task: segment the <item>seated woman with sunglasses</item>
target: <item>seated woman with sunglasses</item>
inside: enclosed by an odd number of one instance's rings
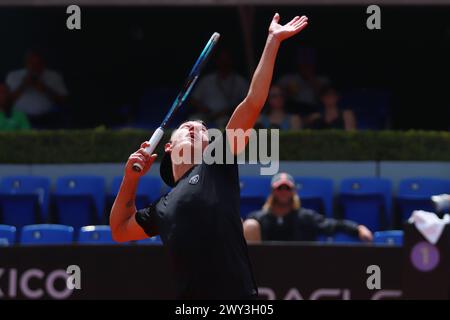
[[[262,210],[250,214],[244,224],[244,233],[245,239],[249,242],[274,241],[313,241],[317,240],[318,235],[332,235],[338,232],[342,232],[359,238],[360,240],[370,242],[373,237],[371,232],[367,227],[348,220],[339,220],[327,218],[313,210],[301,208],[300,203],[300,199],[295,190],[295,183],[293,177],[286,173],[279,173],[272,178],[272,192],[269,196]]]

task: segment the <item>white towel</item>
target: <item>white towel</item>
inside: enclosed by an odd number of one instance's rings
[[[450,215],[448,214],[444,215],[443,219],[441,219],[434,213],[421,210],[415,210],[412,214],[408,221],[410,223],[414,223],[416,227],[423,236],[433,245],[437,243],[443,231],[446,224],[450,223]]]
[[[439,195],[435,195],[431,197],[431,199],[435,207],[436,212],[440,212],[444,210],[449,210],[450,202],[450,195],[448,194],[441,194]]]

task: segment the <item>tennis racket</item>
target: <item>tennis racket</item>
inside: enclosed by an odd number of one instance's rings
[[[215,32],[211,37],[204,48],[200,55],[197,59],[186,80],[181,90],[175,99],[172,105],[161,124],[155,131],[149,140],[149,146],[145,150],[146,153],[151,155],[154,151],[162,138],[164,134],[164,130],[175,112],[183,105],[193,88],[200,74],[202,69],[211,55],[214,48],[217,44],[220,37],[219,33]],[[140,172],[143,168],[138,164],[136,163],[132,165],[134,171]]]

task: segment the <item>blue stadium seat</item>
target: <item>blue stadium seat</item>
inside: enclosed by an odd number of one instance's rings
[[[301,206],[305,208],[312,209],[323,215],[327,217],[333,217],[333,181],[332,179],[317,177],[304,177],[296,176],[294,178],[296,183],[297,191],[300,197],[301,201]]]
[[[73,227],[64,225],[48,224],[38,224],[36,225],[30,225],[22,227],[20,242],[21,244],[40,245],[57,244],[61,245],[66,244],[72,244],[73,242],[74,231]]]
[[[112,238],[110,226],[106,225],[99,225],[95,226],[93,225],[91,226],[84,226],[80,229],[79,233],[78,242],[80,244],[118,244]]]
[[[58,223],[72,226],[77,229],[87,225],[95,225],[100,222],[104,212],[105,194],[105,178],[98,176],[65,176],[57,179],[56,186],[56,190],[54,196],[55,206]]]
[[[15,243],[16,237],[16,227],[8,225],[0,225],[0,239],[2,239],[3,245],[11,245]],[[7,243],[4,242],[6,241]]]
[[[399,230],[388,230],[384,231],[374,232],[374,244],[378,244],[399,245],[400,247],[403,243],[403,231]]]
[[[162,245],[162,242],[159,235],[157,236],[153,236],[155,237],[148,238],[141,240],[136,241],[136,244],[143,245]]]
[[[331,236],[320,235],[317,240],[318,242],[325,243],[362,243],[362,242],[359,238],[343,233],[336,233],[335,235]]]
[[[338,233],[333,236],[333,242],[336,243],[362,243],[360,239],[347,234],[342,233]]]
[[[240,213],[241,217],[245,218],[251,211],[261,210],[267,198],[271,192],[271,177],[265,176],[241,176],[240,179]]]
[[[340,188],[340,202],[344,219],[353,220],[368,227],[372,232],[387,228],[391,222],[391,217],[392,197],[391,199],[392,186],[391,181],[387,179],[368,177],[360,177],[358,178],[349,178],[342,180]]]
[[[406,221],[411,215],[414,210],[424,210],[434,212],[434,207],[431,200],[431,196],[444,193],[450,193],[450,180],[425,177],[416,177],[402,180],[400,182],[396,200],[401,222]]]
[[[19,228],[25,225],[30,224],[47,221],[49,209],[49,200],[50,180],[44,177],[30,176],[10,176],[2,178],[0,186],[0,211],[2,215],[1,222],[8,225],[13,225]]]
[[[145,176],[140,178],[139,184],[137,189],[135,202],[137,209],[141,209],[147,207],[149,204],[158,199],[161,194],[162,183],[159,177]],[[113,179],[111,188],[111,192],[109,195],[109,200],[112,204],[119,190],[122,180],[123,176],[118,176]]]

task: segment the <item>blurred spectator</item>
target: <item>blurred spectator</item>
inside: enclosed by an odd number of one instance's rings
[[[13,109],[8,88],[4,84],[0,84],[0,131],[14,131],[21,130],[30,129],[30,125],[26,116],[24,113]]]
[[[336,90],[333,87],[329,86],[323,89],[320,95],[320,99],[323,110],[319,113],[316,113],[310,116],[310,127],[314,129],[335,129],[356,130],[356,119],[354,114],[352,110],[341,110],[339,107],[339,103],[340,97]]]
[[[301,120],[298,114],[288,114],[286,111],[286,102],[284,94],[282,89],[279,86],[275,85],[271,87],[266,107],[267,112],[261,115],[258,126],[264,128],[274,128],[284,130],[297,130],[301,128]]]
[[[24,112],[28,117],[33,127],[40,128],[52,128],[58,126],[57,107],[61,106],[68,94],[67,88],[61,75],[55,71],[46,69],[46,63],[42,55],[35,51],[31,51],[26,55],[25,64],[25,68],[10,72],[6,78],[6,83],[10,90],[15,110]]]
[[[293,177],[286,173],[279,173],[272,178],[272,192],[269,196],[261,211],[251,213],[246,221],[244,221],[244,235],[247,241],[259,242],[261,241],[315,241],[319,235],[332,235],[337,232],[344,232],[359,238],[363,241],[372,241],[372,234],[370,230],[364,226],[348,220],[338,220],[327,218],[313,210],[302,208],[300,199],[296,191]]]
[[[234,108],[246,97],[248,90],[248,81],[236,72],[234,68],[234,63],[231,54],[228,50],[223,50],[217,54],[216,65],[217,71],[204,76],[199,82],[192,95],[192,104],[198,113],[192,116],[193,118],[214,122],[217,127],[224,128]]]
[[[316,54],[314,49],[308,48],[301,48],[298,50],[297,63],[297,71],[293,73],[282,76],[278,82],[285,92],[287,96],[287,100],[294,106],[295,105],[296,110],[287,110],[293,112],[298,112],[303,119],[308,120],[308,116],[316,112],[319,103],[318,99],[318,95],[321,89],[330,82],[328,78],[316,75]]]

